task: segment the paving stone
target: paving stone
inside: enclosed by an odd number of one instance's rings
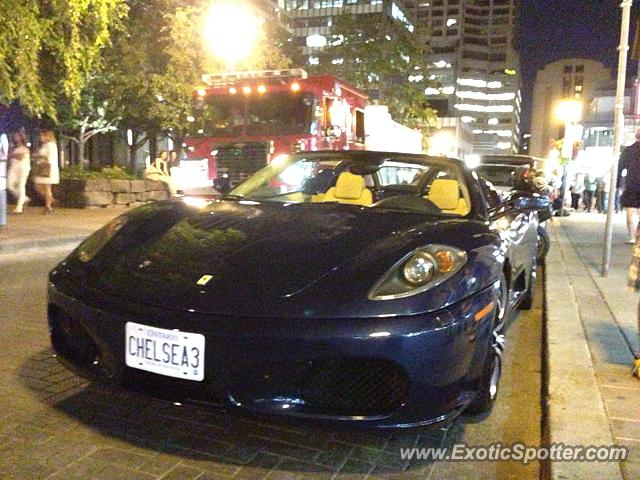
[[[150,460],[154,456],[150,455],[143,455],[117,448],[109,447],[99,449],[91,455],[92,459],[98,460],[103,462],[116,464],[127,468],[138,469]]]
[[[177,455],[166,453],[161,453],[147,459],[148,460],[138,469],[146,473],[157,475],[164,475],[178,464],[181,459]]]
[[[177,465],[167,473],[161,477],[160,476],[161,480],[195,480],[198,478],[200,478],[204,471],[200,469],[188,466],[182,465]]]
[[[85,480],[89,479],[96,480],[156,480],[156,477],[145,473],[129,469],[116,465],[98,461],[88,458],[84,458],[71,464],[50,477],[48,480]]]
[[[276,455],[260,452],[259,452],[248,462],[239,468],[236,474],[235,478],[246,480],[254,480],[261,479],[267,476],[272,469],[280,462],[280,458]]]

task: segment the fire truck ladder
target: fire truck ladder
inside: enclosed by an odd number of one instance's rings
[[[281,80],[298,78],[305,80],[308,76],[307,71],[297,68],[295,69],[274,70],[227,72],[218,74],[202,74],[202,81],[209,86],[222,86],[234,83],[239,80],[249,80],[253,79],[270,80]]]

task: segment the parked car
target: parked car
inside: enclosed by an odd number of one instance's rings
[[[544,177],[537,174],[543,170],[544,160],[539,158],[526,155],[484,155],[480,157],[480,163],[475,169],[476,173],[493,185],[501,194],[505,194],[514,189],[518,189],[538,193],[547,197],[551,200],[551,190]],[[538,226],[537,261],[540,266],[544,263],[550,247],[550,239],[543,221]]]
[[[145,205],[123,214],[89,237],[49,274],[48,313],[51,340],[59,361],[82,376],[179,402],[255,413],[309,418],[381,428],[435,425],[451,420],[463,411],[480,412],[493,407],[501,377],[505,319],[517,308],[531,308],[536,286],[536,229],[547,200],[534,194],[517,192],[504,200],[460,161],[419,155],[363,151],[303,152],[279,158],[220,199],[212,201],[185,198]]]
[[[505,194],[511,191],[514,187],[515,178],[516,172],[519,167],[506,164],[481,164],[474,169],[480,177],[484,179],[488,182],[501,194]]]

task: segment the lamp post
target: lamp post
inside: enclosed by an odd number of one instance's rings
[[[561,159],[563,166],[563,172],[561,186],[561,198],[562,202],[559,211],[560,216],[564,216],[564,211],[565,195],[567,179],[567,164],[573,154],[573,142],[580,139],[573,137],[575,136],[573,127],[580,120],[582,113],[582,104],[579,100],[568,99],[560,102],[557,106],[555,112],[556,117],[564,123],[564,135],[561,155]]]
[[[239,63],[249,58],[259,38],[264,20],[256,15],[245,2],[229,1],[213,3],[206,19],[205,28],[205,39],[212,53],[225,64],[225,68],[232,69]]]
[[[624,96],[626,77],[626,71],[629,29],[632,0],[622,0],[620,6],[622,13],[619,52],[617,84],[615,104],[614,137],[613,160],[611,170],[607,217],[605,231],[605,244],[603,252],[602,269],[602,276],[607,277],[610,265],[612,238],[613,234],[613,219],[615,204],[615,194],[617,187],[617,174],[619,157],[624,134]]]

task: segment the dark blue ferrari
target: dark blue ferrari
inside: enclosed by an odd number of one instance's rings
[[[504,200],[460,161],[392,152],[306,152],[280,157],[219,200],[182,199],[146,205],[121,215],[91,236],[50,273],[48,312],[51,340],[61,362],[83,376],[174,401],[239,411],[301,417],[379,427],[404,427],[436,424],[453,418],[466,409],[476,413],[492,408],[500,381],[504,318],[515,308],[531,308],[536,278],[536,226],[549,213],[546,199],[517,191]]]

